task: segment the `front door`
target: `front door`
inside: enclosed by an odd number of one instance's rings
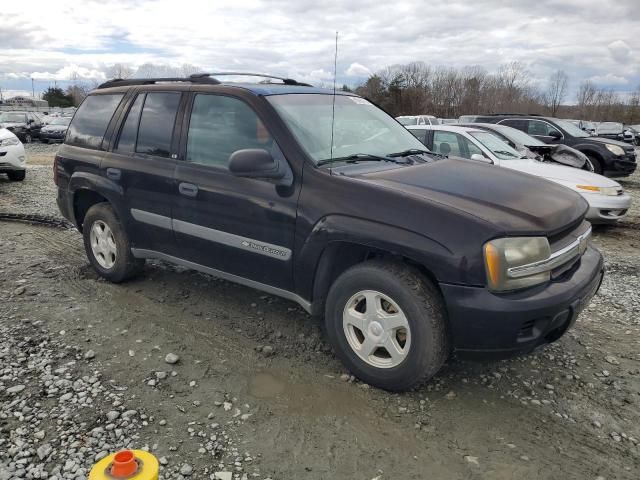
[[[256,113],[247,103],[235,97],[195,92],[185,115],[183,160],[178,161],[175,172],[176,188],[173,207],[173,227],[179,255],[182,259],[256,282],[264,283],[286,290],[292,290],[292,253],[295,227],[297,198],[295,185],[291,187],[278,186],[266,180],[237,177],[230,173],[227,166],[230,155],[237,150],[258,148],[270,151],[273,156],[283,158],[282,152]]]

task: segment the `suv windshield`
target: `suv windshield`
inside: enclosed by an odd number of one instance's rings
[[[576,137],[589,137],[590,135],[582,130],[571,122],[569,121],[558,119],[554,119],[553,121],[570,135]]]
[[[612,122],[605,122],[598,125],[597,129],[597,133],[614,134],[618,134],[622,133],[623,129],[622,123]]]
[[[297,140],[316,163],[331,158],[340,158],[358,154],[367,154],[381,156],[410,149],[425,150],[425,146],[401,125],[383,111],[366,100],[359,97],[340,95],[335,95],[335,118],[332,122],[334,96],[329,94],[291,94],[267,96],[268,101],[272,104],[290,129]],[[331,148],[332,131],[333,123],[333,152]]]
[[[523,158],[523,155],[491,133],[487,132],[470,132],[470,135],[480,142],[483,146],[489,150],[498,158],[502,160],[509,160]]]
[[[26,121],[26,115],[21,113],[16,113],[6,112],[0,114],[0,122],[7,123],[25,123]]]

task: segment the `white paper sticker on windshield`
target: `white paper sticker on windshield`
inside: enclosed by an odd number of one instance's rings
[[[351,96],[347,97],[350,98],[354,103],[359,104],[368,105],[372,105],[366,99],[359,97]]]

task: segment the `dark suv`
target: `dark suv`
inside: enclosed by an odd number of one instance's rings
[[[631,175],[636,169],[637,161],[634,147],[626,142],[593,136],[582,130],[569,120],[533,115],[505,114],[493,114],[491,115],[480,115],[471,117],[470,121],[482,123],[497,123],[516,128],[549,144],[563,144],[583,152],[590,160],[593,165],[595,172],[610,177],[619,177]]]
[[[183,79],[109,81],[90,94],[76,112],[54,165],[60,211],[82,231],[87,255],[98,274],[119,283],[140,271],[146,258],[161,259],[293,300],[311,314],[324,316],[328,338],[338,356],[354,374],[369,383],[390,390],[405,390],[434,375],[452,351],[469,355],[510,356],[559,339],[598,289],[603,275],[602,255],[588,244],[591,227],[584,219],[588,204],[571,190],[534,177],[480,163],[432,156],[405,128],[370,102],[351,93],[320,90],[285,78],[282,83],[223,83],[206,74]]]
[[[24,143],[31,143],[34,138],[38,138],[42,127],[43,123],[39,116],[31,112],[7,111],[5,112],[0,112],[0,128],[5,128],[12,132]]]

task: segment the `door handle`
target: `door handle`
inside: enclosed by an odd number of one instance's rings
[[[108,178],[114,180],[120,180],[121,176],[121,171],[120,169],[112,168],[108,168],[107,167],[106,172]]]
[[[180,194],[190,197],[196,197],[198,192],[198,188],[195,184],[185,183],[184,182],[179,184],[179,190]]]

